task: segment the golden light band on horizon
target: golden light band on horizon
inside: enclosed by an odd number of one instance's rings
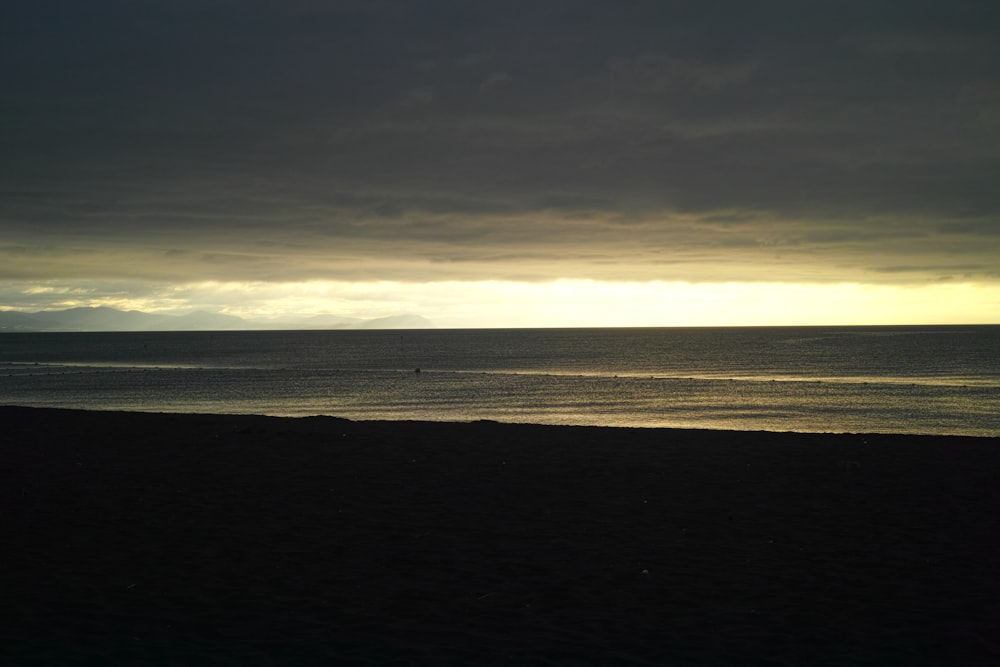
[[[174,286],[142,297],[111,298],[88,294],[79,289],[61,291],[52,287],[34,287],[33,292],[59,297],[49,307],[105,306],[151,312],[175,312],[179,309],[217,311],[253,320],[277,320],[329,314],[363,318],[375,318],[405,312],[421,314],[441,328],[510,327],[705,326],[930,324],[995,323],[1000,312],[1000,287],[988,284],[964,283],[916,286],[845,284],[634,282],[606,282],[586,280],[559,280],[547,282],[481,281],[447,281],[423,283],[384,281],[357,282],[313,281],[293,283],[233,282],[205,282]]]

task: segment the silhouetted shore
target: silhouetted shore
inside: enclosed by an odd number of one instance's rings
[[[1000,625],[1000,439],[929,436],[845,435],[534,426],[496,423],[354,422],[339,419],[89,412],[2,407],[2,524],[4,528],[0,664],[338,665],[343,664],[829,664],[984,665],[1000,663],[995,631]]]

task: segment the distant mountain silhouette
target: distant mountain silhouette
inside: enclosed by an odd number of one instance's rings
[[[404,314],[402,315],[382,317],[369,320],[363,320],[355,326],[356,328],[367,329],[410,329],[435,328],[431,321],[421,316],[413,314]]]
[[[199,331],[281,329],[394,329],[433,328],[433,324],[423,316],[407,314],[368,320],[324,315],[297,319],[267,320],[247,320],[234,316],[200,311],[180,316],[149,313],[134,310],[124,311],[108,307],[81,307],[64,310],[32,312],[14,311],[0,311],[0,332],[83,331]]]

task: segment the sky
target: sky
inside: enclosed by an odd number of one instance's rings
[[[369,318],[416,312],[443,326],[629,326],[1000,322],[1000,4],[994,0],[793,2],[589,0],[8,0],[0,15],[0,309],[41,310],[103,305],[177,314],[201,310],[261,318],[324,314]]]

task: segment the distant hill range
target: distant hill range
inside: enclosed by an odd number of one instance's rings
[[[197,331],[246,330],[339,329],[411,329],[434,328],[434,324],[422,316],[409,314],[372,319],[363,319],[324,315],[302,318],[286,318],[271,320],[249,320],[234,316],[204,312],[194,312],[183,316],[147,313],[133,310],[125,311],[107,307],[82,307],[56,311],[25,312],[21,311],[0,311],[0,332],[87,331]]]

